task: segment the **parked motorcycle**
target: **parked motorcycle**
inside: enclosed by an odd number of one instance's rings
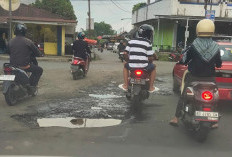
[[[216,108],[217,107],[218,97],[219,99],[218,89],[216,84],[212,82],[192,82],[190,86],[186,88],[185,92],[183,93],[184,95],[183,107],[182,111],[181,120],[188,130],[192,131],[199,142],[202,142],[206,140],[207,136],[210,131],[211,127],[219,121],[219,114]]]
[[[16,104],[19,100],[23,99],[29,96],[36,96],[38,91],[37,88],[29,86],[29,79],[30,73],[27,73],[23,70],[16,67],[11,66],[9,63],[4,63],[3,67],[4,69],[4,75],[0,75],[0,80],[4,81],[2,87],[3,85],[3,93],[5,97],[7,104],[11,106]]]
[[[72,60],[70,64],[71,64],[71,71],[73,78],[73,80],[78,80],[76,79],[82,78],[86,76],[89,69],[90,59],[89,55],[86,60],[86,61],[83,59],[79,57],[75,57],[73,56]]]
[[[129,81],[128,91],[126,95],[127,99],[131,101],[132,101],[133,104],[137,106],[138,105],[144,100],[149,98],[149,91],[148,93],[149,87],[149,72],[144,69],[132,69],[134,70],[130,70],[130,74]]]
[[[177,49],[176,51],[172,51],[169,55],[170,62],[171,61],[177,62],[180,61],[180,60],[182,56],[182,52],[184,48],[184,46],[182,42],[180,42],[179,44],[178,42]]]

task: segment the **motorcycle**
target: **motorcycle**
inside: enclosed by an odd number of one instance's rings
[[[172,61],[176,62],[180,61],[180,60],[182,57],[182,51],[184,48],[184,46],[182,42],[180,42],[179,44],[178,42],[177,50],[170,53],[168,59],[169,57],[170,61]]]
[[[140,104],[141,102],[142,101],[149,98],[149,91],[148,93],[149,87],[149,72],[144,69],[132,69],[134,70],[130,70],[130,74],[128,87],[128,91],[126,95],[127,99],[131,101],[136,106]]]
[[[86,62],[83,58],[77,57],[75,57],[73,56],[72,60],[70,64],[71,64],[71,71],[73,79],[73,80],[77,80],[78,78],[82,78],[86,76],[89,69],[90,61],[90,57],[89,54],[86,60]]]
[[[8,63],[4,63],[3,67],[4,69],[4,75],[0,75],[0,80],[4,81],[3,82],[3,93],[5,97],[5,99],[8,105],[12,106],[22,99],[23,99],[29,96],[36,96],[38,92],[38,89],[34,87],[29,86],[29,81],[30,73],[27,73],[23,70],[19,68],[12,66]]]
[[[184,93],[183,108],[181,112],[181,120],[188,130],[192,131],[199,142],[202,142],[206,140],[207,136],[210,131],[211,127],[219,121],[219,114],[216,109],[219,96],[218,91],[217,85],[215,83],[211,82],[204,82],[200,81],[202,82],[192,82],[186,89]]]
[[[124,59],[124,52],[119,52],[119,58],[123,63]]]

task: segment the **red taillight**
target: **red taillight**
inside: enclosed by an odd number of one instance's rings
[[[76,64],[74,65],[78,64],[78,60],[73,60],[73,64]]]
[[[203,108],[203,111],[211,111],[211,108]]]
[[[206,91],[202,93],[202,97],[203,99],[208,101],[211,100],[212,100],[213,96],[213,95],[210,91]]]
[[[143,72],[142,70],[136,70],[135,72],[136,76],[141,76]]]
[[[5,66],[4,71],[6,74],[11,74],[12,70],[10,67],[6,67]]]

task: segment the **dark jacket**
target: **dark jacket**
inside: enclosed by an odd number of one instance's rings
[[[23,36],[16,36],[16,37],[10,40],[7,46],[7,50],[6,51],[10,56],[10,64],[16,66],[21,67],[29,65],[31,62],[31,57],[34,56],[38,57],[43,56],[43,55],[39,50],[34,44],[31,40],[28,39]]]
[[[91,52],[88,46],[87,42],[86,42],[82,40],[77,40],[75,41],[74,42],[72,48],[74,52],[74,56],[76,57],[80,57],[84,59],[87,59],[87,53],[90,54],[91,54]]]
[[[119,51],[119,52],[123,52],[125,50],[126,46],[124,44],[120,43],[117,48]]]
[[[186,50],[183,59],[183,63],[188,65],[188,69],[190,73],[194,76],[199,77],[214,77],[215,75],[215,67],[221,67],[222,63],[219,47],[215,42],[208,38],[202,38],[199,40],[200,39],[196,39],[192,45],[187,49]]]

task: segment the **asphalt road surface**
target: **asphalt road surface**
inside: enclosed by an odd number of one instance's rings
[[[0,95],[0,156],[6,155],[41,156],[67,156],[90,157],[139,157],[143,156],[148,157],[154,156],[169,157],[175,157],[188,156],[193,157],[200,156],[219,157],[231,157],[232,151],[232,136],[231,132],[232,110],[231,102],[220,102],[220,111],[223,116],[220,122],[219,128],[210,132],[207,140],[203,143],[198,143],[182,125],[178,127],[173,127],[167,124],[174,114],[175,109],[178,99],[178,95],[172,92],[172,78],[171,74],[174,63],[170,62],[156,62],[157,68],[157,78],[155,84],[160,90],[151,95],[149,99],[144,102],[140,111],[131,109],[131,104],[125,99],[125,93],[118,88],[118,85],[122,83],[122,69],[123,65],[118,58],[116,54],[105,50],[103,53],[98,53],[101,59],[96,61],[91,62],[90,70],[86,78],[74,81],[70,74],[69,63],[63,62],[42,61],[38,64],[44,68],[44,73],[39,84],[39,92],[38,96],[24,100],[19,103],[15,106],[8,106],[5,101],[3,95]],[[0,65],[6,61],[0,60]]]

